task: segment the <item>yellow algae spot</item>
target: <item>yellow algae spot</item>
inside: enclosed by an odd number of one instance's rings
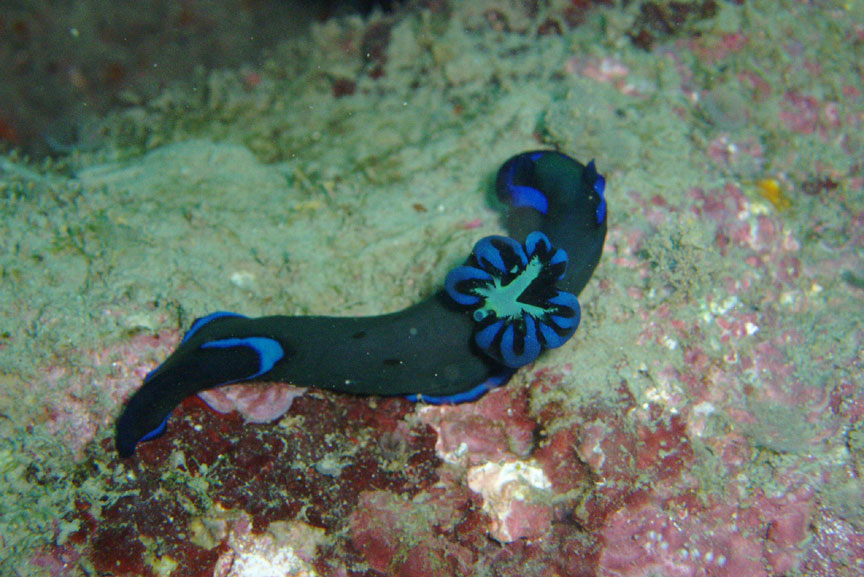
[[[322,206],[321,201],[317,200],[306,200],[294,204],[293,210],[299,212],[313,212],[319,210]]]
[[[787,209],[791,206],[791,202],[781,187],[779,180],[772,178],[758,180],[755,184],[758,194],[763,198],[769,202],[779,211]]]
[[[152,560],[151,567],[156,574],[161,577],[167,577],[173,574],[175,570],[178,566],[178,562],[169,556],[165,555]]]
[[[159,556],[155,551],[157,545],[155,539],[141,535],[140,540],[147,549],[147,556],[144,561],[150,566],[153,573],[158,577],[170,577],[178,566],[178,562],[168,555]]]

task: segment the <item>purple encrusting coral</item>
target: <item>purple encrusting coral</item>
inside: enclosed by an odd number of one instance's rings
[[[673,577],[850,577],[864,573],[864,332],[861,321],[864,254],[864,91],[858,70],[864,38],[862,7],[854,3],[815,6],[791,0],[770,7],[738,2],[551,2],[422,0],[367,17],[338,17],[314,26],[305,42],[288,41],[255,70],[213,72],[201,93],[177,88],[99,121],[100,148],[52,166],[29,167],[16,156],[0,156],[0,190],[4,195],[1,271],[15,289],[2,296],[0,484],[4,507],[0,573],[64,575],[421,577],[431,575]],[[175,411],[164,437],[141,445],[135,458],[120,461],[112,448],[112,419],[146,373],[172,350],[192,318],[218,308],[257,314],[375,314],[401,308],[434,291],[479,237],[501,233],[486,197],[489,176],[509,155],[541,146],[595,162],[608,179],[609,233],[603,261],[581,297],[583,323],[572,340],[519,371],[510,383],[473,403],[439,407],[310,391],[299,397],[285,384],[218,391],[208,398],[223,414],[190,397]]]

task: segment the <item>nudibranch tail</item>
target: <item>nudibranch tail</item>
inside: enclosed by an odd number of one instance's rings
[[[529,234],[523,246],[513,239],[499,236],[486,237],[477,242],[472,253],[464,265],[454,268],[445,278],[445,290],[453,301],[470,312],[476,323],[474,342],[488,356],[510,368],[517,368],[534,361],[544,349],[560,347],[575,333],[580,319],[580,307],[576,296],[557,289],[556,283],[566,275],[567,256],[564,250],[554,248],[543,232],[535,231]]]

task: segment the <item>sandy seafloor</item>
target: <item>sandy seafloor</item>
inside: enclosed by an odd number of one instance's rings
[[[106,117],[95,129],[100,143],[51,165],[29,164],[14,154],[0,158],[0,212],[0,573],[8,575],[353,575],[851,576],[864,574],[864,194],[863,4],[859,2],[719,2],[714,15],[689,15],[667,36],[656,34],[648,51],[633,44],[641,6],[591,8],[576,27],[571,2],[434,2],[386,16],[335,19],[314,26],[309,37],[286,40],[258,70],[212,72],[205,91],[167,88],[157,99]],[[367,315],[399,310],[433,292],[479,237],[503,232],[489,192],[496,169],[512,154],[535,148],[556,149],[596,165],[606,177],[610,225],[603,261],[582,296],[583,323],[573,340],[518,372],[510,384],[473,404],[436,410],[393,401],[309,392],[272,423],[250,424],[236,413],[220,415],[192,399],[176,410],[166,435],[122,462],[112,450],[113,421],[141,378],[168,354],[194,318],[215,310],[263,314]],[[233,395],[254,406],[255,384]]]

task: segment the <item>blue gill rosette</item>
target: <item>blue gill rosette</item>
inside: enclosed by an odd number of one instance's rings
[[[518,368],[534,361],[543,350],[560,347],[575,333],[580,321],[580,306],[576,295],[556,289],[556,283],[564,277],[567,265],[566,251],[553,247],[545,234],[535,230],[529,234],[523,245],[511,238],[500,236],[489,236],[478,241],[465,264],[450,271],[445,280],[445,291],[457,305],[470,311],[475,322],[474,342],[486,355],[510,368]]]

